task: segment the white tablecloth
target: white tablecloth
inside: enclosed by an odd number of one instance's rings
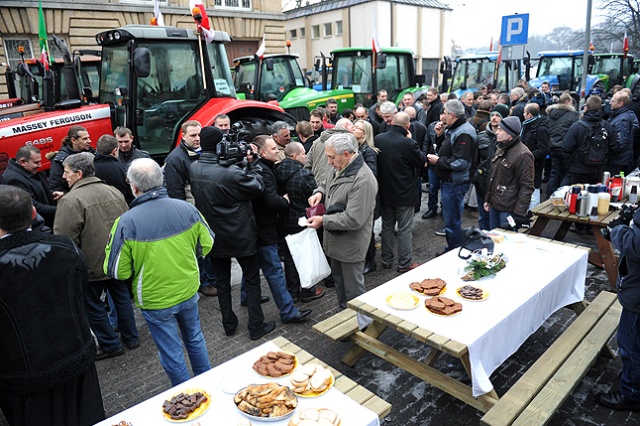
[[[449,252],[360,296],[358,300],[445,337],[468,346],[472,375],[473,397],[490,392],[493,387],[489,378],[493,371],[518,349],[523,342],[540,327],[547,318],[561,307],[583,300],[588,251],[516,235],[512,241],[496,244],[494,251],[508,255],[508,265],[494,277],[468,283],[482,287],[489,292],[489,298],[483,301],[467,301],[458,297],[455,289],[467,283],[461,280],[466,261],[459,258],[457,250]],[[443,317],[430,313],[424,306],[425,296],[420,296],[419,308],[409,311],[396,310],[386,305],[385,298],[396,291],[410,291],[409,283],[428,278],[443,278],[447,283],[446,292],[442,295],[463,303],[463,312],[451,317]]]
[[[289,376],[276,379],[271,379],[260,376],[252,368],[253,362],[269,351],[281,350],[274,343],[268,342],[184,383],[159,394],[98,424],[108,426],[115,425],[124,419],[136,426],[171,424],[162,416],[162,403],[185,388],[200,388],[210,393],[211,404],[207,412],[198,419],[181,424],[190,425],[195,421],[200,422],[201,426],[235,426],[238,420],[245,418],[239,411],[233,401],[233,393],[249,384],[274,381],[284,385],[289,384]],[[374,412],[362,406],[335,388],[331,388],[327,393],[315,398],[298,398],[298,411],[307,408],[329,408],[341,416],[343,425],[356,426],[379,426],[379,419]],[[289,419],[267,424],[276,426],[286,426]],[[254,426],[264,423],[252,420]]]

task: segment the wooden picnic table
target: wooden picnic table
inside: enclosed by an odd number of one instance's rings
[[[449,252],[364,294],[348,303],[349,308],[314,326],[314,330],[335,341],[349,340],[355,344],[341,360],[351,367],[367,351],[389,362],[483,412],[488,412],[501,400],[489,379],[492,372],[517,350],[524,341],[555,311],[566,306],[573,308],[579,316],[569,334],[555,344],[540,368],[545,374],[536,371],[526,383],[526,397],[522,394],[517,404],[509,404],[510,416],[517,417],[546,385],[555,386],[554,375],[558,370],[566,377],[567,373],[560,369],[576,350],[586,351],[589,355],[580,355],[580,362],[572,362],[571,374],[576,384],[599,353],[611,353],[602,349],[615,330],[619,308],[614,294],[602,295],[607,300],[589,307],[583,301],[588,249],[571,244],[556,242],[540,238],[505,232],[507,236],[519,241],[508,249],[506,245],[496,244],[495,252],[505,251],[509,257],[507,267],[493,278],[476,283],[490,292],[489,298],[481,302],[462,301],[464,311],[452,317],[440,317],[427,311],[424,306],[425,297],[421,297],[417,308],[407,311],[393,309],[384,302],[386,295],[408,289],[411,282],[429,278],[443,278],[448,284],[444,296],[460,301],[454,290],[465,283],[459,280],[461,270],[456,252]],[[391,329],[424,343],[429,352],[426,358],[411,356],[383,342],[379,337],[387,329]],[[436,361],[445,354],[460,361],[472,382],[451,376],[439,370]],[[358,329],[357,314],[365,315],[374,321],[363,331]],[[541,269],[539,261],[563,259]],[[589,338],[585,348],[578,347],[592,331],[596,337]],[[563,389],[563,395],[568,395],[571,388]],[[607,325],[596,326],[604,319]]]
[[[614,219],[618,216],[618,212],[614,211],[602,216],[600,214],[596,220],[591,220],[588,216],[584,217],[570,214],[568,210],[561,212],[554,208],[550,199],[535,207],[532,211],[537,217],[534,224],[529,231],[529,235],[537,236],[541,236],[548,224],[552,221],[560,221],[561,225],[555,233],[552,238],[558,241],[564,241],[566,235],[569,229],[572,224],[581,224],[590,226],[598,248],[597,250],[591,250],[589,257],[589,262],[598,268],[605,269],[609,280],[610,286],[615,289],[617,277],[618,257],[614,254],[614,250],[612,244],[602,236],[600,230],[605,227]]]

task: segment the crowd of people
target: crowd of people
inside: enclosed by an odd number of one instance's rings
[[[135,147],[133,133],[122,126],[99,138],[94,150],[87,128],[72,126],[52,160],[48,179],[40,170],[41,152],[30,144],[20,148],[3,175],[0,192],[0,298],[6,315],[0,317],[8,349],[0,352],[0,407],[11,424],[49,424],[48,417],[62,416],[64,425],[92,424],[104,417],[94,361],[119,356],[140,346],[131,299],[142,312],[172,386],[190,379],[183,349],[187,352],[194,376],[211,368],[198,313],[198,297],[218,297],[225,335],[233,336],[241,322],[234,311],[234,295],[248,311],[249,338],[257,340],[277,329],[275,321],[266,320],[261,305],[273,299],[283,324],[305,322],[313,312],[302,305],[323,297],[328,288],[335,288],[339,309],[365,292],[365,275],[380,267],[403,273],[420,266],[412,258],[412,233],[416,213],[424,220],[443,220],[435,235],[446,237],[439,255],[466,243],[461,221],[465,206],[477,206],[480,229],[517,229],[528,224],[532,209],[562,185],[600,182],[605,169],[614,174],[634,170],[638,157],[638,122],[629,90],[618,89],[606,103],[599,96],[590,96],[580,114],[570,94],[551,96],[548,82],[538,92],[523,81],[507,95],[491,92],[485,87],[463,94],[460,100],[431,88],[418,98],[407,92],[396,105],[382,89],[370,109],[362,105],[340,112],[333,98],[292,129],[284,122],[273,122],[269,134],[255,136],[248,145],[235,140],[229,116],[219,114],[211,127],[192,120],[182,123],[182,140],[160,166],[145,152]],[[322,283],[304,287],[285,238],[307,228],[316,229],[332,272]],[[231,258],[240,265],[243,275],[239,293],[231,287]],[[381,219],[381,251],[377,263],[374,221]],[[261,294],[261,271],[271,295]],[[427,209],[422,213],[423,191],[428,193]]]

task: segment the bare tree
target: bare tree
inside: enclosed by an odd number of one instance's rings
[[[596,33],[602,36],[603,41],[608,43],[620,41],[621,44],[626,30],[629,38],[629,54],[633,54],[637,57],[640,52],[640,0],[599,0],[597,7],[601,14],[605,19],[603,23],[597,27]]]

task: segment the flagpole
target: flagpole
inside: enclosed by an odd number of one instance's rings
[[[585,47],[583,55],[583,70],[581,82],[580,99],[580,106],[583,105],[587,95],[586,90],[586,84],[588,68],[588,59],[591,36],[591,22],[592,0],[587,0],[587,13],[585,31]]]

